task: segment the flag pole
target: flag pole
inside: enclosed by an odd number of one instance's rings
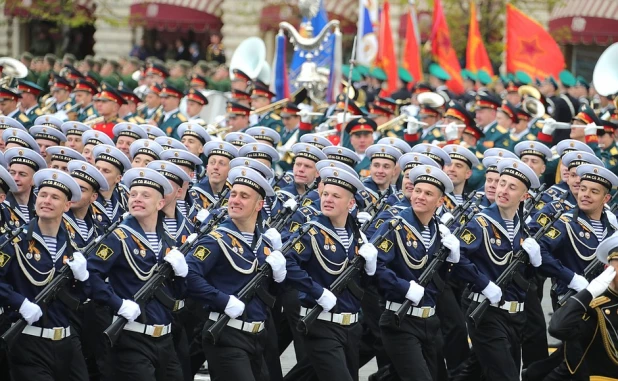
[[[349,68],[347,80],[348,80],[348,85],[345,90],[345,96],[343,118],[343,122],[341,128],[340,137],[340,141],[342,145],[345,131],[344,125],[347,124],[347,118],[349,99],[349,91],[352,84],[352,73],[355,62],[357,49],[357,38],[355,35],[351,57],[349,61]]]

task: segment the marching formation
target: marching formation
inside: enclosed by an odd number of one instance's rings
[[[610,96],[590,96],[588,83],[565,72],[558,78],[531,79],[519,72],[496,82],[480,73],[464,72],[468,92],[458,97],[445,86],[449,74],[433,63],[426,82],[417,82],[409,92],[410,74],[400,71],[401,89],[391,96],[383,95],[384,72],[356,70],[334,105],[317,102],[302,88],[280,102],[267,84],[236,69],[232,73],[232,92],[221,114],[203,116],[209,101],[206,78],[193,72],[184,91],[167,81],[168,69],[156,62],[143,67],[136,89],[111,85],[68,65],[51,78],[49,95],[31,81],[9,78],[0,89],[0,227],[0,286],[1,380],[193,380],[205,363],[212,380],[359,380],[359,369],[375,357],[379,368],[371,380],[618,380],[618,220],[617,102]],[[293,343],[297,364],[284,375],[279,356]],[[548,323],[541,307],[541,299],[550,297],[555,311]],[[546,325],[562,345],[549,355]],[[553,284],[549,295],[544,294],[545,281]]]

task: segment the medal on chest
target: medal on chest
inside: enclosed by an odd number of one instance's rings
[[[334,241],[330,235],[323,230],[321,230],[322,235],[323,233],[324,239],[324,248],[325,250],[329,250],[329,249],[333,252],[337,251],[336,250],[335,242]]]

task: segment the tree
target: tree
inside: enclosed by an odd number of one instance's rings
[[[22,18],[29,18],[52,22],[70,28],[76,28],[90,24],[94,24],[96,20],[102,21],[114,26],[126,25],[128,22],[128,17],[119,15],[115,12],[114,5],[127,0],[98,0],[94,2],[92,8],[88,8],[80,4],[79,0],[30,0],[29,2],[15,1],[6,1],[4,7],[8,14],[17,15]],[[23,5],[27,3],[30,5]]]

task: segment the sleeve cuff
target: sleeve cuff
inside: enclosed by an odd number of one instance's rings
[[[299,127],[300,130],[305,131],[312,131],[313,126],[312,125],[311,123],[300,122]]]
[[[598,143],[598,135],[594,134],[592,135],[586,135],[585,138],[585,142],[588,143]]]
[[[420,133],[412,134],[404,133],[404,140],[408,142],[415,142],[419,140],[420,140]]]
[[[221,292],[217,292],[217,294],[215,298],[214,297],[214,301],[216,308],[220,311],[224,311],[229,301],[230,297],[230,296]]]
[[[114,294],[110,300],[110,306],[116,314],[118,312],[122,305],[123,301],[120,297]]]
[[[552,140],[553,140],[552,135],[548,135],[543,133],[544,132],[539,131],[537,135],[537,139],[542,142],[547,144],[551,144]]]

